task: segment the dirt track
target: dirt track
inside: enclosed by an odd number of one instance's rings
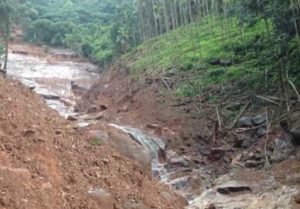
[[[43,100],[17,82],[0,79],[0,140],[1,144],[0,151],[0,185],[1,191],[0,208],[25,209],[50,208],[99,208],[103,209],[148,208],[176,209],[183,208],[184,202],[166,188],[148,179],[137,165],[129,160],[122,157],[106,146],[94,146],[82,140],[72,124],[58,116],[58,114],[46,106]]]

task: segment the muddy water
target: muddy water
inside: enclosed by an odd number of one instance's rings
[[[85,89],[89,89],[99,76],[96,72],[97,67],[89,63],[81,62],[72,62],[62,61],[53,63],[49,63],[46,59],[36,57],[28,55],[18,54],[9,54],[8,66],[8,70],[7,72],[8,76],[19,80],[24,84],[33,89],[38,94],[43,96],[47,104],[52,108],[58,111],[61,115],[66,116],[74,112],[74,107],[78,98],[76,96],[73,92],[72,86],[76,85],[77,88]]]

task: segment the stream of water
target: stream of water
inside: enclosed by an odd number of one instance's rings
[[[74,109],[76,102],[79,98],[73,92],[72,86],[76,83],[76,86],[82,89],[87,90],[96,82],[100,75],[96,73],[96,66],[90,64],[85,62],[71,62],[61,61],[53,63],[50,63],[45,59],[28,55],[19,54],[15,54],[9,54],[8,69],[7,73],[9,77],[19,80],[25,85],[33,89],[38,94],[44,97],[47,104],[52,108],[59,112],[59,114],[65,117],[74,114]],[[161,139],[147,135],[140,130],[135,128],[113,124],[109,125],[120,130],[130,135],[132,139],[149,151],[152,161],[152,173],[155,178],[171,186],[177,184],[177,187],[184,188],[185,183],[182,183],[183,179],[171,179],[170,176],[177,172],[176,168],[166,169],[166,163],[161,160],[161,155],[165,148],[165,144]],[[94,121],[81,121],[77,123],[83,127]]]
[[[150,136],[135,128],[113,124],[109,125],[120,130],[130,135],[132,139],[149,151],[152,159],[152,172],[154,177],[173,188],[184,196],[190,201],[189,209],[205,209],[213,202],[212,208],[234,209],[238,208],[245,209],[254,209],[258,208],[271,209],[278,208],[287,209],[286,205],[296,191],[292,188],[286,187],[280,188],[273,179],[269,180],[262,180],[262,182],[255,182],[250,185],[254,192],[257,187],[257,194],[253,193],[247,193],[236,196],[220,195],[214,188],[207,190],[200,195],[200,193],[196,194],[193,186],[197,189],[204,186],[197,183],[201,176],[202,171],[199,169],[195,171],[190,168],[187,161],[182,157],[171,151],[166,154],[163,140]],[[49,63],[46,59],[20,54],[9,54],[8,71],[8,76],[12,78],[17,79],[34,90],[38,94],[43,96],[47,104],[52,108],[56,110],[64,117],[74,113],[74,108],[79,98],[74,93],[74,85],[78,89],[88,90],[97,80],[100,76],[96,72],[96,66],[86,62],[67,62],[61,61],[53,63]],[[261,186],[264,182],[267,185],[275,185],[277,189],[276,191],[265,189],[264,193],[261,192]],[[241,188],[240,182],[230,182],[229,186],[220,184],[219,187],[230,188]],[[162,153],[167,156],[167,160],[162,160],[160,154]],[[221,179],[221,183],[228,181],[228,179]],[[85,126],[91,122],[84,122]]]
[[[36,93],[44,97],[47,104],[52,108],[58,111],[64,117],[74,112],[74,107],[78,98],[75,95],[72,90],[72,84],[76,83],[77,87],[88,90],[98,78],[100,76],[95,72],[98,67],[86,62],[66,62],[62,61],[53,63],[49,63],[46,59],[27,55],[10,53],[9,56],[7,74],[9,77],[17,79],[27,86],[34,89]]]

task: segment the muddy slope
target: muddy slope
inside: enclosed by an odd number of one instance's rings
[[[93,145],[81,139],[72,124],[61,118],[43,102],[40,98],[17,82],[0,79],[0,140],[1,144],[0,151],[0,185],[1,191],[0,208],[30,208],[34,209],[43,208],[88,208],[115,209],[146,208],[178,209],[183,208],[184,202],[180,200],[166,188],[148,179],[137,165],[129,160],[122,157],[106,146]]]

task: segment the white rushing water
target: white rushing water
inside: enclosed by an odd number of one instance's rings
[[[100,76],[94,72],[90,72],[96,70],[96,66],[85,62],[69,62],[61,61],[53,63],[48,62],[46,59],[27,55],[9,53],[7,75],[10,77],[21,81],[25,85],[33,88],[36,93],[45,97],[46,103],[52,108],[58,111],[61,115],[66,116],[74,111],[74,107],[76,103],[76,96],[72,90],[72,82],[84,89],[89,89],[98,78]]]
[[[93,71],[97,68],[89,63],[79,62],[65,62],[61,61],[53,63],[49,62],[45,59],[28,55],[18,54],[9,54],[8,67],[7,73],[9,77],[19,80],[25,85],[33,89],[39,95],[43,96],[48,106],[56,110],[61,115],[65,117],[74,114],[74,108],[78,99],[74,93],[72,87],[72,82],[74,82],[83,89],[88,90],[99,77],[99,75]],[[155,178],[171,187],[175,185],[185,185],[185,180],[183,176],[177,177],[178,172],[184,171],[185,168],[173,168],[169,169],[166,167],[167,163],[164,158],[166,157],[165,148],[165,144],[162,139],[148,135],[139,129],[130,127],[113,124],[109,124],[113,127],[118,129],[131,136],[131,139],[141,145],[149,151],[152,160],[151,163],[152,173]],[[77,122],[80,127],[85,127],[97,121],[88,120],[90,121],[81,120]],[[178,157],[174,151],[172,156]],[[181,194],[185,195],[184,190]],[[176,188],[180,191],[181,188]]]
[[[161,162],[162,155],[161,157],[160,154],[163,154],[165,148],[165,144],[160,138],[152,137],[149,136],[144,133],[140,130],[135,128],[123,126],[121,126],[114,124],[109,124],[112,126],[123,131],[123,132],[127,133],[132,136],[132,139],[136,141],[138,143],[142,145],[150,152],[152,161],[151,163],[152,165],[152,173],[154,177],[162,181],[165,181],[169,180],[165,178],[167,173],[167,169],[166,171],[164,164],[164,163]]]

